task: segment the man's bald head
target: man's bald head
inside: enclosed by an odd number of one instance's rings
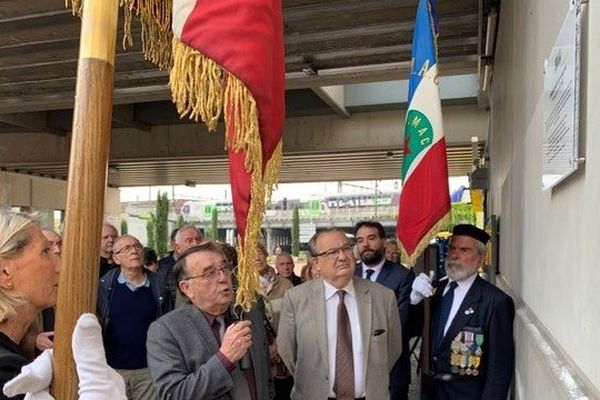
[[[292,257],[289,253],[285,252],[281,252],[276,258],[275,265],[277,272],[284,277],[289,278],[294,275],[294,262]]]

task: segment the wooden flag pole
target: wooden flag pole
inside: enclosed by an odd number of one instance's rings
[[[77,398],[77,377],[71,352],[71,338],[74,325],[82,313],[95,311],[99,268],[99,246],[103,217],[110,137],[118,6],[118,0],[84,0],[82,22],[70,158],[62,268],[60,275],[55,334],[55,346],[53,362],[54,376],[51,392],[56,399],[69,400]]]
[[[429,376],[433,375],[433,371],[431,363],[431,298],[425,298],[423,308],[423,321],[422,340],[421,344],[422,348],[421,353],[421,369],[422,373]],[[424,273],[429,277],[432,269],[431,245],[425,249],[424,256]]]

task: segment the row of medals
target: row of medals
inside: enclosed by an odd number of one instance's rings
[[[484,339],[484,335],[475,332],[463,331],[458,334],[451,343],[451,349],[452,353],[450,358],[451,372],[460,375],[469,375],[478,376],[482,353],[482,346]]]

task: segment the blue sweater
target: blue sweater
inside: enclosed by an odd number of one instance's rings
[[[110,366],[117,369],[139,369],[147,367],[146,354],[146,342],[148,326],[156,319],[157,314],[156,303],[149,287],[143,286],[133,291],[124,284],[115,282],[110,309],[110,320],[106,328],[104,337],[107,361]]]

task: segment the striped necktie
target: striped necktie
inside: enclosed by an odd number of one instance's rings
[[[337,400],[354,400],[354,368],[352,344],[352,339],[350,323],[347,310],[344,302],[344,298],[346,293],[344,290],[338,290],[339,301],[337,311],[337,338],[336,347],[334,392],[335,391]]]

